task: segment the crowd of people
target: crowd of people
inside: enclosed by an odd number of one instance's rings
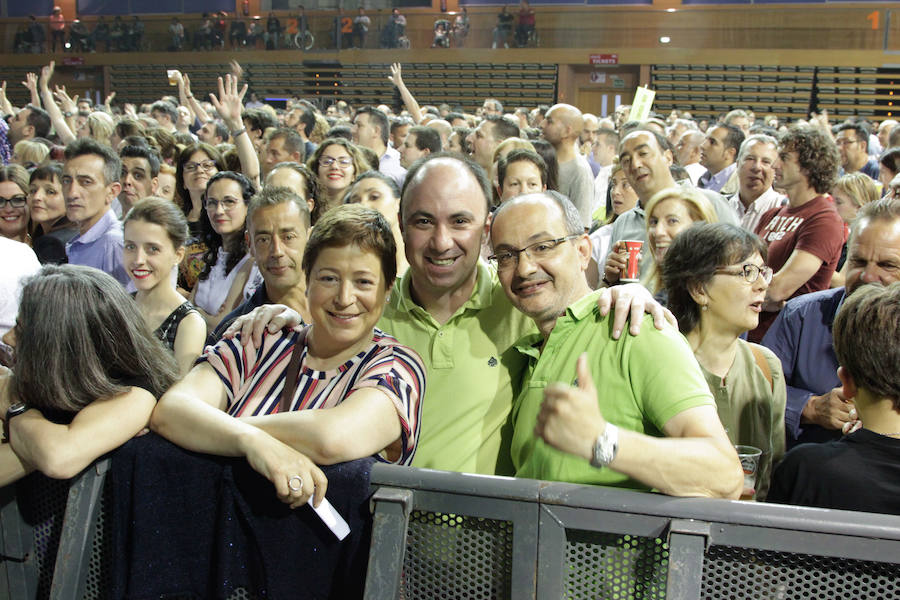
[[[169,51],[226,49],[230,51],[255,48],[270,50],[289,48],[310,50],[315,41],[305,9],[301,4],[293,14],[279,16],[272,10],[265,16],[251,16],[223,11],[202,14],[186,27],[179,17],[173,17],[166,29]],[[99,16],[91,27],[79,18],[66,19],[60,7],[56,6],[46,23],[34,16],[19,25],[13,40],[13,53],[71,52],[115,52],[138,51],[143,49],[146,26],[137,14],[127,20],[116,14],[109,23],[105,16]],[[504,4],[491,31],[492,48],[513,46],[522,47],[538,45],[535,10],[522,0],[515,15]],[[326,39],[320,40],[319,46],[334,48],[365,48],[369,31],[373,26],[373,20],[361,5],[351,17],[338,6]],[[432,47],[464,47],[471,27],[467,9],[464,5],[458,12],[443,15],[435,21]],[[379,48],[410,48],[410,43],[406,33],[406,18],[398,8],[393,8],[381,27],[377,43]]]
[[[326,498],[328,466],[364,458],[417,467],[622,487],[674,495],[751,499],[900,514],[900,344],[900,124],[885,119],[874,134],[863,118],[831,124],[825,114],[791,124],[736,108],[712,121],[676,111],[635,122],[624,105],[606,118],[564,104],[510,109],[491,97],[475,110],[421,105],[405,86],[399,63],[388,74],[404,105],[354,106],[338,100],[324,110],[298,97],[281,110],[250,100],[237,62],[204,100],[192,90],[189,74],[175,72],[178,93],[137,106],[92,105],[52,85],[54,63],[26,79],[32,102],[19,108],[0,95],[0,256],[0,327],[6,347],[0,401],[7,443],[0,445],[0,484],[9,484],[33,470],[65,479],[145,430],[201,455],[238,457],[270,483],[271,494],[292,509]],[[756,482],[747,484],[735,445],[754,446],[762,451]]]

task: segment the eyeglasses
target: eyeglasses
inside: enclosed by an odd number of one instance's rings
[[[723,269],[716,269],[715,273],[737,276],[741,276],[748,284],[754,284],[761,275],[766,285],[771,282],[773,275],[773,270],[769,267],[765,265],[761,267],[755,264],[748,263],[741,265],[741,271],[734,271]]]
[[[18,195],[13,197],[9,198],[0,197],[0,208],[4,208],[8,204],[13,208],[23,208],[26,204],[26,196],[22,195]]]
[[[237,206],[240,201],[233,198],[227,197],[221,200],[209,199],[204,198],[203,203],[204,207],[209,211],[216,211],[221,204],[224,211],[231,211]]]
[[[353,161],[351,157],[342,157],[338,158],[330,157],[323,157],[319,159],[319,166],[330,167],[337,162],[340,167],[347,167],[352,165]]]
[[[207,160],[199,162],[188,162],[184,164],[184,170],[187,172],[194,172],[201,168],[205,172],[211,171],[217,168],[215,161],[211,160]]]
[[[513,268],[518,264],[520,254],[524,252],[531,260],[538,261],[546,259],[553,255],[556,248],[564,242],[580,237],[583,234],[574,234],[564,237],[551,240],[540,241],[520,249],[511,249],[489,256],[489,260],[496,262],[498,270],[507,270]]]
[[[834,143],[838,146],[847,146],[851,145],[860,141],[861,140],[853,139],[849,139],[843,138],[845,139],[836,139]]]

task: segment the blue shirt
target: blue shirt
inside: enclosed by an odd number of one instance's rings
[[[787,391],[785,425],[789,447],[801,442],[818,441],[836,438],[840,432],[834,432],[812,425],[801,426],[801,412],[811,396],[825,394],[840,385],[837,375],[838,362],[833,348],[832,327],[835,316],[845,297],[844,288],[840,287],[802,295],[788,301],[762,340],[762,344],[772,350],[782,362]]]
[[[381,173],[390,177],[397,183],[398,187],[402,189],[406,175],[406,169],[401,166],[399,151],[392,148],[388,147],[384,155],[380,157],[378,169]]]
[[[66,244],[66,251],[70,264],[82,265],[96,268],[110,274],[124,286],[133,287],[123,264],[123,230],[120,222],[112,210],[107,210],[100,220],[91,227],[88,231],[73,238]]]
[[[698,187],[716,192],[720,192],[732,175],[736,170],[737,166],[735,162],[713,175],[709,170],[699,178]]]

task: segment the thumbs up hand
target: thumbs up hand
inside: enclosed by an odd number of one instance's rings
[[[590,460],[594,441],[605,428],[606,422],[600,411],[597,400],[597,393],[588,364],[588,354],[582,354],[578,359],[576,370],[578,378],[574,386],[559,382],[548,385],[545,389],[543,401],[535,429],[535,435],[541,438],[548,444],[561,451]]]

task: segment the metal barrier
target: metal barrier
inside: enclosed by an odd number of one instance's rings
[[[365,598],[369,600],[434,598],[641,599],[813,599],[830,598],[883,599],[900,597],[900,517],[865,513],[719,500],[672,497],[607,488],[433,471],[378,464],[371,470],[374,522]]]
[[[108,585],[106,566],[107,560],[102,549],[108,546],[102,517],[103,491],[110,460],[104,456],[71,480],[54,480],[37,473],[16,484],[0,489],[0,528],[2,532],[3,563],[0,573],[0,598],[48,598],[53,599],[102,598]]]

